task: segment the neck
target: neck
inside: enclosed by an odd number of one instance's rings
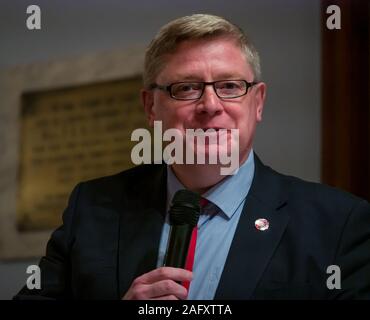
[[[220,175],[220,167],[217,165],[183,165],[175,164],[171,166],[171,167],[178,180],[188,189],[194,192],[201,194],[205,193],[209,189],[213,186],[218,183],[222,180],[227,176]]]
[[[204,165],[191,164],[193,165],[185,164],[173,164],[171,167],[178,180],[189,190],[202,194],[227,177],[227,175],[222,175],[220,174],[222,166],[218,164],[212,165],[208,164],[208,165],[202,164]],[[240,160],[240,166],[245,162],[249,153],[248,151],[247,155],[243,156]]]

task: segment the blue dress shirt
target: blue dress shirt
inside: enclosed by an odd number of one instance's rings
[[[253,150],[251,150],[247,159],[241,166],[236,174],[228,176],[201,196],[210,201],[205,207],[198,221],[198,231],[196,248],[193,269],[193,279],[190,285],[188,297],[189,300],[209,300],[213,299],[220,279],[230,247],[242,210],[254,176],[254,159]],[[158,267],[163,265],[164,257],[166,251],[169,232],[170,227],[168,221],[168,210],[174,194],[179,190],[185,188],[173,173],[171,168],[167,166],[167,211],[166,220],[162,230],[157,265]]]

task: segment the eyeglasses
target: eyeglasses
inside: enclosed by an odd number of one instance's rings
[[[206,85],[212,85],[217,96],[222,99],[232,99],[240,97],[247,94],[249,88],[253,86],[259,82],[248,82],[244,80],[219,80],[221,81],[207,82],[179,82],[173,83],[167,86],[164,85],[152,84],[149,89],[157,89],[161,90],[168,91],[170,95],[173,99],[180,100],[196,100],[201,98],[204,92]]]

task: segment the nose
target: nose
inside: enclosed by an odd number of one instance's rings
[[[216,94],[212,85],[206,85],[204,89],[203,95],[201,97],[197,102],[197,112],[201,114],[206,114],[206,113],[212,116],[218,114],[219,114],[223,111],[223,107],[221,103],[220,99]]]

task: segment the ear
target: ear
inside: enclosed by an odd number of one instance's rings
[[[155,118],[155,114],[153,108],[154,102],[153,91],[144,89],[142,89],[140,93],[141,95],[141,101],[144,108],[145,113],[147,117],[148,121],[150,127],[153,127]]]
[[[266,84],[263,82],[259,82],[261,83],[256,84],[255,94],[256,112],[256,118],[258,122],[262,121],[262,116],[263,110],[266,94]]]

